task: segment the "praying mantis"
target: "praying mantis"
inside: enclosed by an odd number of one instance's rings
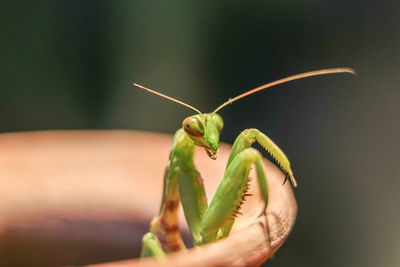
[[[256,140],[272,157],[285,175],[284,183],[289,179],[295,188],[297,185],[288,158],[280,148],[268,137],[260,131],[254,128],[243,130],[234,142],[226,167],[225,174],[208,206],[207,199],[202,178],[197,170],[193,160],[195,145],[204,148],[208,156],[215,161],[217,154],[220,134],[224,126],[223,119],[217,112],[226,106],[249,95],[276,85],[312,76],[340,73],[350,73],[355,75],[354,70],[349,68],[334,68],[313,71],[295,75],[262,85],[228,100],[210,113],[202,113],[197,109],[181,101],[135,83],[133,85],[169,100],[185,106],[195,111],[197,114],[183,119],[182,128],[176,131],[164,176],[164,183],[162,201],[159,213],[151,222],[150,231],[143,236],[141,257],[150,257],[163,258],[166,254],[186,249],[181,237],[178,224],[178,211],[181,203],[195,246],[200,246],[228,236],[242,205],[246,198],[251,196],[248,192],[249,175],[250,169],[254,165],[259,189],[264,206],[261,215],[265,215],[268,201],[268,193],[266,175],[263,169],[262,156],[259,151],[251,147]]]

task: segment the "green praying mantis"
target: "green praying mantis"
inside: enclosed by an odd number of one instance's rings
[[[240,99],[257,92],[276,85],[303,78],[321,75],[339,73],[350,73],[355,75],[354,69],[346,68],[335,68],[308,72],[281,79],[255,88],[227,101],[210,113],[202,113],[197,109],[183,102],[135,83],[134,85],[147,91],[190,108],[198,114],[185,118],[180,129],[175,133],[172,146],[164,176],[164,184],[162,201],[159,213],[151,222],[150,231],[143,236],[141,257],[153,257],[162,258],[169,253],[186,249],[180,234],[178,224],[178,210],[181,203],[195,246],[200,246],[228,236],[242,205],[246,198],[252,195],[247,193],[250,169],[254,165],[257,178],[258,189],[265,204],[261,215],[265,214],[268,201],[268,190],[260,152],[250,146],[257,141],[274,159],[285,176],[283,184],[289,179],[295,188],[297,185],[288,158],[280,148],[268,137],[257,129],[245,129],[235,140],[227,163],[224,176],[210,204],[208,205],[203,181],[193,162],[195,146],[203,147],[211,159],[216,159],[219,143],[219,137],[224,125],[222,117],[216,113],[226,106]]]

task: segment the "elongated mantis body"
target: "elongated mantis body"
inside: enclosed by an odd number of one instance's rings
[[[216,113],[224,107],[246,96],[279,84],[311,76],[339,73],[356,73],[350,68],[337,68],[313,71],[284,78],[258,87],[229,100],[210,113],[202,113],[194,107],[175,99],[135,83],[133,85],[190,108],[198,113],[183,120],[182,127],[175,134],[164,176],[164,184],[162,201],[159,213],[151,222],[150,231],[143,236],[141,257],[154,257],[163,258],[165,254],[186,249],[180,234],[178,224],[178,211],[180,204],[182,204],[185,217],[192,235],[195,247],[206,244],[228,236],[241,207],[246,198],[252,196],[247,193],[250,169],[254,164],[256,173],[258,189],[265,204],[261,214],[265,214],[268,201],[268,192],[266,178],[263,168],[261,153],[250,146],[256,141],[273,157],[285,176],[284,184],[288,178],[295,188],[297,184],[288,159],[281,149],[269,138],[257,129],[246,129],[238,136],[233,145],[227,164],[224,176],[210,204],[208,205],[202,178],[197,170],[193,161],[195,146],[203,147],[211,159],[216,159],[220,136],[223,126],[222,117]]]

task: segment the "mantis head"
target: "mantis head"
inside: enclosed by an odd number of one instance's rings
[[[182,122],[182,127],[186,133],[197,146],[204,147],[209,157],[215,160],[216,158],[216,154],[218,149],[220,133],[223,127],[223,120],[221,116],[215,113],[208,113],[204,114],[199,114],[188,117]]]
[[[350,73],[355,75],[354,70],[349,68],[334,68],[332,69],[324,69],[295,75],[272,82],[265,84],[241,94],[227,101],[221,105],[211,113],[202,113],[197,109],[183,102],[138,84],[132,84],[147,91],[167,99],[185,106],[197,112],[198,114],[189,117],[184,120],[182,124],[182,127],[187,134],[193,141],[197,145],[205,148],[206,151],[210,158],[215,159],[218,148],[220,133],[223,127],[223,120],[216,112],[228,105],[240,99],[257,92],[273,86],[295,80],[313,76],[340,73]]]

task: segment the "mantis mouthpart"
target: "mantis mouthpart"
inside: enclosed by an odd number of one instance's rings
[[[141,257],[151,257],[164,258],[165,254],[186,249],[180,234],[178,224],[178,211],[180,204],[182,204],[185,217],[192,235],[195,246],[206,244],[228,236],[236,218],[245,199],[251,195],[247,193],[251,166],[255,166],[258,187],[265,205],[262,214],[265,214],[268,201],[267,177],[264,171],[260,152],[250,146],[257,141],[273,158],[285,175],[284,183],[289,179],[295,188],[297,184],[288,159],[284,153],[272,140],[259,130],[253,128],[242,131],[235,141],[228,160],[224,176],[209,206],[206,197],[203,181],[193,162],[195,146],[203,147],[211,159],[217,159],[217,154],[220,134],[224,126],[223,119],[217,112],[226,106],[240,99],[265,89],[284,83],[312,76],[340,73],[356,74],[352,68],[332,68],[313,71],[295,75],[262,85],[230,99],[218,107],[212,113],[202,113],[197,109],[181,101],[135,83],[133,85],[194,110],[197,114],[183,119],[182,126],[175,134],[168,162],[164,176],[164,184],[162,201],[159,213],[151,222],[150,231],[143,236]]]

